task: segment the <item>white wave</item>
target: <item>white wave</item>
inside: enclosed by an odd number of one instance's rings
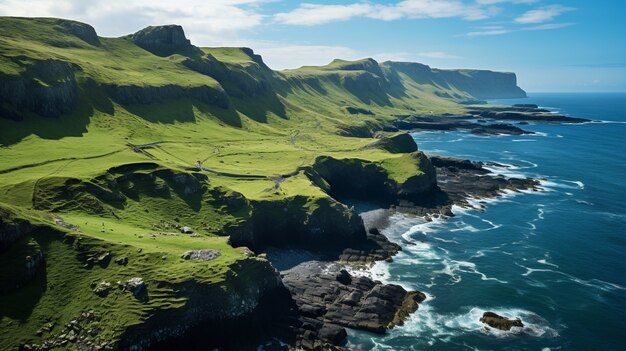
[[[612,124],[626,124],[626,121],[620,121],[602,120],[597,120],[599,121],[585,122],[588,123],[595,123]]]
[[[583,189],[585,188],[585,184],[581,181],[575,181],[563,180],[564,182],[573,183],[571,184],[575,184],[579,187],[577,188]]]
[[[530,168],[534,168],[538,167],[538,164],[535,163],[527,160],[518,160],[518,162],[520,162],[525,163],[531,165],[528,167],[521,167],[519,168],[525,169]]]
[[[548,322],[537,314],[523,309],[499,307],[493,308],[470,307],[468,312],[446,320],[444,323],[446,327],[466,332],[478,332],[487,335],[499,338],[506,338],[521,335],[526,335],[536,337],[554,337],[558,336],[558,332],[550,327]],[[507,318],[511,319],[520,318],[525,327],[514,327],[509,331],[503,331],[489,327],[479,320],[486,311],[490,311]]]
[[[440,241],[445,243],[449,243],[460,244],[458,241],[449,239],[446,239],[438,237],[432,236],[432,239]]]
[[[512,139],[513,142],[536,142],[536,140],[526,139]]]
[[[615,283],[607,282],[599,279],[595,279],[585,280],[564,272],[552,269],[540,269],[527,267],[517,263],[515,264],[526,269],[526,272],[521,275],[524,276],[528,276],[534,273],[539,272],[551,273],[559,275],[566,277],[569,281],[577,283],[585,286],[590,287],[604,291],[626,290],[626,287],[621,286]]]
[[[559,266],[555,264],[549,262],[548,263],[546,259],[540,259],[536,261],[539,263],[545,265],[552,266],[556,268],[559,268]]]
[[[583,200],[576,200],[577,203],[586,205],[591,206],[595,206],[595,204],[591,202]]]

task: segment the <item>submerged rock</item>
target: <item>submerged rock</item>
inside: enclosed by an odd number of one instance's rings
[[[519,318],[513,319],[508,319],[495,313],[491,312],[485,312],[480,319],[480,323],[481,322],[499,330],[508,331],[513,327],[524,327],[524,325]]]

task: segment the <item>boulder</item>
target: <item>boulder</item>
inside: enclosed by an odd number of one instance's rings
[[[194,231],[189,227],[187,226],[183,226],[185,227],[180,228],[181,233],[188,234],[193,234]]]
[[[342,269],[336,276],[336,280],[342,284],[347,285],[351,283],[352,279],[349,273],[344,269]]]
[[[138,296],[143,292],[145,288],[145,284],[142,278],[136,277],[137,278],[132,278],[127,281],[125,285],[126,289],[132,292],[134,296]]]
[[[208,249],[202,249],[198,250],[191,250],[186,252],[181,255],[181,258],[187,260],[208,261],[216,258],[220,256],[220,252],[218,250]]]
[[[508,319],[495,313],[491,312],[485,312],[481,318],[480,317],[480,322],[488,325],[493,328],[505,331],[509,331],[513,327],[525,327],[520,318],[512,319]]]
[[[111,283],[110,283],[106,281],[102,281],[93,290],[95,294],[101,297],[106,297],[110,291],[112,287]]]

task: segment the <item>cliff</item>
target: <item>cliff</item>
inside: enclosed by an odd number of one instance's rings
[[[512,74],[476,71],[443,71],[412,63],[379,63],[371,58],[356,61],[334,60],[330,65],[282,71],[272,70],[249,48],[199,48],[189,41],[180,25],[153,26],[119,38],[98,37],[92,26],[68,20],[45,18],[0,18],[0,192],[3,202],[0,206],[0,330],[0,349],[140,349],[178,337],[203,325],[236,324],[264,308],[262,301],[277,291],[287,295],[277,273],[260,252],[269,246],[281,249],[296,247],[325,253],[331,251],[344,261],[367,262],[388,258],[399,249],[377,231],[366,231],[363,221],[349,204],[354,199],[394,205],[400,202],[426,202],[439,190],[434,165],[408,134],[397,134],[404,120],[477,110],[464,105],[482,98],[522,96]],[[346,332],[339,325],[382,331],[395,325],[418,307],[413,292],[368,281],[365,287],[343,282],[335,297],[331,324],[318,320],[316,332],[322,342],[340,343]],[[374,291],[380,299],[362,299],[369,311],[357,320],[349,318],[352,310],[341,307],[343,297],[358,290],[364,296]],[[366,320],[383,309],[386,314],[372,325]],[[205,335],[219,343],[221,328]],[[287,316],[298,306],[287,306]]]

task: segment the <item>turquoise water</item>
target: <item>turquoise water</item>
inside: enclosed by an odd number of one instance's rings
[[[504,174],[542,178],[543,191],[506,196],[486,203],[485,211],[455,209],[456,217],[427,224],[415,218],[395,217],[386,232],[390,239],[401,244],[404,250],[390,263],[378,263],[372,271],[376,278],[426,292],[429,297],[405,325],[380,336],[354,331],[350,331],[349,348],[360,350],[626,350],[626,94],[530,94],[529,99],[495,101],[502,104],[533,103],[573,116],[605,121],[579,125],[528,125],[520,127],[540,133],[532,136],[481,137],[462,132],[438,133],[418,133],[413,136],[421,149],[432,154],[446,155],[515,165],[513,169],[493,169]],[[520,317],[527,326],[509,333],[488,331],[478,320],[484,311],[492,311],[510,317]]]

